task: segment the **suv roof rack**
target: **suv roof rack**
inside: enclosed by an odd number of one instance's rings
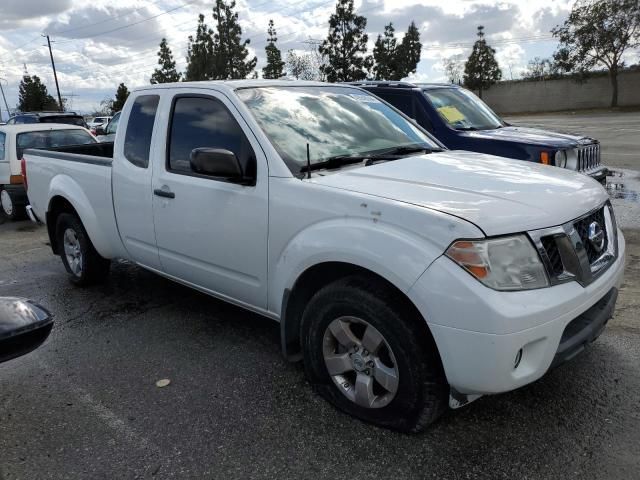
[[[363,81],[345,82],[351,85],[357,86],[361,85],[374,86],[394,87],[401,88],[414,88],[418,85],[413,83],[408,82],[398,81],[383,81],[365,80]]]

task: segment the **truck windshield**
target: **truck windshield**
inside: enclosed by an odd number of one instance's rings
[[[422,146],[424,150],[443,148],[427,134],[396,111],[369,93],[352,87],[330,86],[286,87],[257,87],[237,90],[237,94],[247,106],[275,148],[295,175],[303,171],[307,161],[307,142],[309,146],[311,164],[323,162],[334,157],[360,157],[406,146]]]
[[[86,131],[79,129],[64,129],[62,130],[52,130],[25,132],[17,134],[16,148],[17,158],[20,160],[25,149],[32,148],[46,148],[86,144],[97,143],[96,139]]]
[[[487,130],[500,128],[504,125],[502,121],[486,104],[470,91],[458,88],[437,88],[439,89],[425,90],[424,94],[444,121],[453,128],[457,130]]]

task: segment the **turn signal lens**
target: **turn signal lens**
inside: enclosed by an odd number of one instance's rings
[[[10,178],[10,184],[21,184],[23,183],[23,179],[22,175],[11,175]]]
[[[447,250],[446,256],[458,264],[486,286],[498,290],[522,290],[546,287],[549,283],[544,267],[535,248],[525,235],[513,236],[482,240],[463,240],[454,242]]]
[[[540,161],[541,163],[546,165],[550,165],[550,160],[549,153],[547,152],[541,152],[540,155]]]

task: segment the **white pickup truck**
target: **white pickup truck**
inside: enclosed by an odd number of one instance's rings
[[[554,366],[576,355],[597,337],[612,314],[623,272],[625,244],[604,188],[591,178],[554,167],[515,161],[469,152],[449,151],[397,110],[358,87],[304,82],[248,81],[158,84],[133,91],[124,107],[112,152],[103,143],[92,156],[63,151],[27,150],[24,165],[32,217],[46,222],[54,253],[59,254],[73,283],[85,285],[107,277],[110,259],[124,258],[154,272],[280,322],[283,352],[291,360],[303,359],[309,382],[335,406],[369,422],[403,431],[420,431],[449,406],[456,408],[482,395],[508,391],[533,382]]]

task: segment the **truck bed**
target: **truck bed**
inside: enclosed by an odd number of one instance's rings
[[[119,237],[113,205],[111,183],[113,143],[97,143],[86,145],[75,145],[45,149],[25,149],[23,156],[26,166],[29,202],[37,218],[46,223],[49,211],[59,207],[58,200],[65,199],[77,213],[99,253],[108,258],[123,257],[122,244]],[[48,228],[56,228],[53,224]]]

